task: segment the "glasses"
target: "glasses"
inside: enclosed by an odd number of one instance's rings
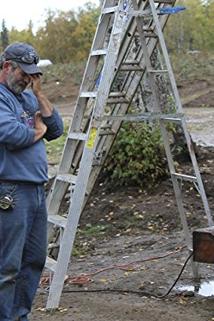
[[[13,53],[8,54],[6,59],[9,60],[11,59],[12,60],[19,62],[21,62],[29,64],[33,64],[33,63],[37,64],[39,61],[39,57],[36,53],[32,51],[29,51],[27,52],[22,55],[17,55],[11,54]]]

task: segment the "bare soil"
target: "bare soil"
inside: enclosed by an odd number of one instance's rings
[[[165,179],[152,190],[146,191],[131,186],[118,189],[110,188],[99,182],[95,187],[81,218],[79,231],[76,240],[74,254],[71,259],[68,274],[68,279],[65,283],[59,309],[55,311],[44,311],[47,300],[48,290],[46,285],[42,286],[38,291],[31,317],[31,321],[45,320],[50,321],[126,321],[209,321],[214,320],[214,296],[200,295],[200,284],[214,279],[214,265],[200,264],[201,281],[197,284],[193,280],[192,266],[189,261],[176,285],[169,294],[165,295],[172,285],[189,255],[185,241],[170,179]],[[197,147],[197,156],[209,203],[212,213],[214,209],[214,149]],[[188,211],[188,220],[191,230],[207,226],[207,220],[198,193],[194,188],[187,184],[185,188],[186,192],[185,206]],[[77,94],[77,87],[69,82],[66,86],[60,87],[59,91],[55,90],[50,91],[51,86],[46,88],[52,101],[59,103],[59,109],[63,116],[70,116],[73,111],[74,102]],[[213,106],[213,95],[212,86],[205,81],[201,82],[196,81],[187,86],[179,87],[183,98],[192,96],[200,90],[208,90],[211,94],[202,95],[189,103],[200,108],[204,105]],[[76,284],[77,279],[71,279],[84,274],[83,284]],[[187,291],[182,289],[183,284],[195,287]],[[186,159],[185,165],[188,172],[190,165]],[[214,294],[214,290],[207,294]]]

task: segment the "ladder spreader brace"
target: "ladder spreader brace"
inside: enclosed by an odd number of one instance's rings
[[[189,181],[196,185],[200,194],[209,226],[213,225],[213,222],[191,140],[189,136],[181,103],[163,35],[163,31],[169,15],[159,13],[174,7],[176,0],[104,0],[95,35],[85,70],[74,114],[65,145],[57,174],[47,199],[49,230],[49,254],[46,261],[46,266],[53,274],[46,309],[58,308],[80,216],[101,169],[113,143],[123,121],[155,121],[159,122],[178,208],[188,249],[192,250],[191,234],[187,222],[180,184],[180,180]],[[170,122],[179,123],[183,130],[191,161],[194,175],[176,173],[166,124]],[[141,83],[146,76],[150,86],[153,105],[150,111],[136,114],[127,114]],[[156,75],[168,76],[176,111],[166,113],[162,110],[159,97],[159,91],[156,81]],[[151,61],[152,54],[159,45],[165,65],[164,69],[155,69]],[[61,204],[68,194],[70,199],[67,214],[61,212]],[[96,162],[97,155],[99,155],[100,161]]]

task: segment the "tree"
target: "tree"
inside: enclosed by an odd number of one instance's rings
[[[1,45],[3,50],[9,45],[9,39],[8,32],[5,22],[4,18],[2,21],[1,41]]]
[[[88,55],[96,28],[98,16],[98,9],[94,6],[88,3],[85,7],[78,12],[70,11],[66,12],[62,11],[53,11],[49,10],[47,13],[47,17],[45,21],[45,26],[40,28],[36,34],[37,40],[37,46],[42,57],[51,59],[54,63],[67,63],[73,61],[82,61],[86,59]]]
[[[168,45],[170,49],[178,51],[195,50],[214,50],[214,41],[212,36],[214,24],[213,18],[214,12],[214,4],[213,0],[209,0],[205,2],[198,0],[181,0],[176,4],[185,6],[186,10],[179,13],[170,17],[166,29],[166,37]]]
[[[21,42],[25,42],[30,44],[34,46],[36,42],[36,37],[33,33],[33,24],[31,20],[30,19],[27,30],[26,28],[20,31],[13,27],[12,28],[10,32],[10,42],[17,42],[17,41]]]
[[[75,61],[84,60],[88,57],[89,52],[95,32],[99,14],[99,9],[89,4],[87,4],[85,10],[81,10],[79,13],[78,18],[78,23],[74,32],[73,36],[76,40],[76,46],[74,49],[75,57]]]
[[[56,11],[56,12],[49,10],[45,22],[45,26],[40,28],[36,34],[37,38],[37,47],[40,53],[43,58],[48,58],[56,63],[64,63],[68,62],[74,58],[74,54],[73,51],[75,47],[75,40],[73,37],[73,33],[76,27],[77,23],[76,16],[73,11],[63,12],[65,11]]]

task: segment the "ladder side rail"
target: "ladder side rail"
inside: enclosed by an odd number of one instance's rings
[[[197,182],[199,189],[205,212],[205,214],[206,214],[209,226],[213,226],[213,217],[212,217],[208,202],[204,187],[199,168],[194,150],[193,143],[192,145],[192,140],[187,129],[186,120],[184,119],[182,119],[182,125],[184,133],[185,138],[187,143],[187,145],[191,159],[193,166],[196,178],[197,178]]]
[[[150,5],[154,20],[159,40],[160,45],[165,61],[168,71],[171,84],[175,99],[175,101],[177,108],[178,112],[182,112],[182,107],[180,98],[176,83],[173,71],[169,57],[166,45],[163,34],[159,19],[157,13],[154,2],[153,0],[149,0]]]
[[[91,130],[95,129],[96,132],[93,138],[92,148],[89,143],[86,143],[81,160],[79,172],[74,191],[72,194],[72,202],[71,202],[67,219],[67,223],[65,228],[60,247],[58,257],[56,268],[50,288],[48,300],[47,304],[47,308],[52,308],[58,306],[61,294],[63,288],[64,280],[69,262],[71,253],[68,249],[68,245],[72,249],[81,212],[84,201],[85,194],[94,156],[95,149],[98,138],[98,129],[100,124],[101,123],[92,118],[99,118],[102,113],[109,94],[110,86],[113,76],[112,72],[114,68],[121,40],[120,37],[123,26],[126,22],[124,17],[122,5],[121,3],[116,14],[115,23],[112,32],[109,44],[109,49],[104,66],[103,71],[106,79],[100,82],[98,89],[98,94],[95,101],[95,106],[93,115],[91,119]]]
[[[48,215],[53,215],[58,213],[61,203],[62,199],[65,194],[69,184],[65,182],[60,182],[55,178],[51,188],[48,195],[46,199],[46,203],[47,207]]]
[[[73,156],[77,145],[77,141],[75,140],[70,140],[67,135],[65,144],[63,150],[61,158],[59,165],[59,172],[61,173],[65,173],[69,172],[71,165]],[[82,120],[84,115],[85,107],[87,103],[87,99],[85,98],[78,98],[74,115],[68,133],[78,131],[76,132],[80,131]]]
[[[93,79],[93,72],[95,69],[95,64],[99,58],[97,56],[97,59],[93,57],[91,57],[91,52],[94,50],[100,49],[104,49],[103,47],[105,39],[106,38],[102,35],[106,35],[112,15],[113,14],[102,14],[102,12],[108,2],[108,0],[104,1],[101,8],[101,13],[99,17],[97,26],[91,48],[89,56],[87,62],[84,74],[83,75],[82,83],[80,87],[80,92],[83,90],[87,90],[88,87],[85,85],[85,81],[89,87]],[[94,62],[95,59],[95,63],[91,66],[90,67],[91,62],[91,58]],[[114,5],[115,1],[115,0],[111,1]],[[90,74],[89,72],[90,69]]]
[[[69,214],[67,218],[67,222],[61,242],[57,260],[57,264],[50,288],[48,297],[47,308],[53,308],[58,307],[63,287],[65,277],[71,254],[68,250],[68,244],[72,249],[74,241],[78,224],[81,211],[82,205],[84,201],[85,192],[90,171],[90,166],[86,166],[87,164],[91,164],[93,159],[94,149],[85,149],[81,160],[80,167],[80,173],[81,179],[78,180],[73,193],[72,198],[73,201],[70,203]]]
[[[71,172],[72,163],[73,163],[77,152],[81,147],[83,143],[76,140],[70,139],[69,138],[69,134],[66,139],[58,169],[58,172],[51,187],[47,196],[46,201],[48,212],[50,214],[56,214],[59,209],[63,196],[65,193],[67,189],[68,185],[65,184],[57,181],[57,175],[61,174],[65,174]],[[75,172],[75,168],[73,168],[72,172],[74,173]]]
[[[104,42],[104,38],[103,35],[106,34],[109,26],[109,22],[111,18],[110,14],[103,15],[101,14],[99,18],[98,24],[96,30],[94,39],[92,44],[91,49],[89,56],[83,76],[82,82],[80,88],[79,94],[75,108],[73,118],[70,127],[69,132],[75,131],[79,131],[84,114],[88,99],[80,97],[80,93],[84,90],[87,90],[90,85],[94,82],[94,77],[99,60],[99,56],[91,57],[91,53],[93,50],[103,46]],[[68,172],[70,168],[71,162],[67,161],[72,159],[72,154],[75,150],[76,142],[70,142],[68,147],[65,143],[63,154],[62,152],[62,158],[60,162],[59,169],[60,172]],[[107,1],[103,2],[103,8],[104,6]],[[107,21],[102,21],[105,19]]]
[[[59,173],[64,172],[62,173],[72,172],[70,173],[74,173],[76,172],[79,161],[79,157],[76,156],[80,154],[79,150],[83,150],[84,146],[85,140],[77,140],[69,138],[69,134],[76,132],[76,130],[71,130],[68,134],[67,141],[67,145],[71,145],[66,147],[68,148],[64,151],[64,158],[63,156],[64,163],[63,161],[60,167],[59,172]],[[85,133],[87,139],[90,125],[90,115],[92,113],[94,106],[94,98],[93,101],[90,101],[90,114],[85,115],[83,115],[83,118],[78,131],[79,132]]]
[[[159,105],[160,106],[158,95],[158,89],[156,83],[154,74],[147,72],[152,69],[152,65],[151,64],[149,51],[147,46],[147,42],[142,28],[144,18],[142,17],[136,17],[136,21],[138,33],[139,33],[140,41],[142,46],[143,56],[143,60],[145,64],[146,69],[148,76],[148,80],[151,88],[155,89],[153,91],[155,94],[152,95],[154,99],[155,103],[155,108],[153,111],[157,112],[161,112]],[[138,10],[138,8],[136,0],[132,0],[133,6],[135,10]]]
[[[161,47],[167,68],[169,73],[169,77],[173,91],[178,112],[182,112],[183,110],[182,106],[181,101],[177,87],[176,82],[172,68],[167,49],[164,38],[159,21],[158,17],[153,0],[149,0],[157,29],[157,31]],[[185,120],[183,118],[182,123],[182,125],[189,152],[195,173],[198,183],[202,201],[203,203],[204,208],[208,221],[208,223],[211,227],[213,224],[213,218],[212,218],[206,195],[204,188],[196,158],[192,144],[192,142],[187,129]]]
[[[175,198],[180,216],[181,221],[184,233],[185,240],[186,242],[187,248],[191,250],[192,248],[192,241],[190,229],[189,229],[187,220],[183,203],[183,198],[181,189],[179,185],[179,181],[177,177],[176,177],[171,173],[175,173],[175,170],[174,163],[170,147],[170,145],[167,131],[163,121],[160,121],[160,125],[161,133],[166,154],[167,158],[167,161],[170,172],[173,187],[175,194]]]

